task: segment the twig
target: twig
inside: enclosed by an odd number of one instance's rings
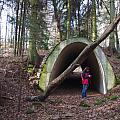
[[[2,96],[1,97],[1,98],[10,100],[14,100],[12,97]]]

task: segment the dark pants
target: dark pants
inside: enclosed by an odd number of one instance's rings
[[[83,84],[82,94],[82,98],[87,97],[87,92],[88,84]]]

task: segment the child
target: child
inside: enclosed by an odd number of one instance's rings
[[[91,77],[89,67],[86,67],[81,74],[82,82],[83,86],[82,91],[82,98],[88,97],[87,96],[87,90],[89,85],[89,81]]]

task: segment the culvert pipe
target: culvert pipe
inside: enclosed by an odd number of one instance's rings
[[[50,53],[47,58],[46,57],[42,65],[42,69],[41,71],[39,83],[39,87],[44,91],[49,83],[51,81],[60,75],[77,57],[85,47],[91,43],[92,42],[84,38],[74,38],[72,39],[71,39],[64,41],[61,42],[57,45],[55,47]],[[81,68],[85,68],[84,67],[89,65],[92,76],[91,83],[92,81],[92,87],[97,91],[100,93],[105,94],[107,93],[107,90],[109,90],[114,87],[115,83],[115,77],[111,66],[104,53],[100,47],[98,46],[90,56],[85,60],[81,66]],[[68,83],[69,85],[69,82]]]

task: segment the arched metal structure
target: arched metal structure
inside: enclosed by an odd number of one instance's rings
[[[72,39],[71,39],[64,41],[61,42],[57,45],[55,47],[44,61],[41,72],[39,83],[40,88],[43,90],[45,90],[50,81],[54,79],[62,73],[75,59],[85,47],[91,43],[92,42],[84,38],[74,38]],[[89,66],[91,71],[92,76],[92,84],[97,91],[101,93],[106,94],[107,92],[107,90],[111,89],[115,84],[115,79],[113,71],[111,66],[105,55],[100,47],[98,46],[94,51],[84,62],[81,66],[83,69],[85,66]]]

